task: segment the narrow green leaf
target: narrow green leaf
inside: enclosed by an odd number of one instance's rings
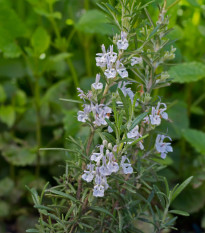
[[[102,133],[99,132],[100,137],[104,140],[106,140],[114,143],[115,144],[116,143],[116,139],[110,134],[105,132],[100,132]]]
[[[117,11],[117,9],[113,7],[113,6],[108,3],[101,3],[106,6],[109,11],[113,13],[114,12],[118,15],[120,15],[120,13],[121,12]]]
[[[169,227],[173,225],[174,225],[174,223],[178,217],[175,217],[173,218],[164,225],[165,227]]]
[[[105,120],[110,127],[111,127],[114,132],[116,131],[115,125],[108,119],[106,117]]]
[[[148,112],[143,112],[145,113],[142,113],[135,118],[132,123],[129,129],[127,130],[130,131],[144,119],[148,114]]]
[[[105,8],[105,7],[98,3],[96,3],[99,8],[109,14],[111,13]]]
[[[27,230],[26,231],[26,232],[31,233],[39,233],[39,231],[35,229],[29,229]]]
[[[40,205],[34,205],[34,208],[39,209],[40,209],[51,211],[55,211],[53,209],[46,206]]]
[[[106,214],[112,217],[113,218],[115,217],[106,209],[101,207],[95,206],[91,206],[90,209],[101,213]]]
[[[184,216],[189,216],[189,213],[185,212],[186,211],[176,210],[172,210],[168,212],[171,213]]]
[[[72,215],[73,211],[76,207],[75,203],[74,205],[71,206],[68,211],[65,217],[65,221],[67,221],[70,216]]]
[[[48,217],[49,216],[57,222],[61,224],[62,225],[63,225],[62,220],[53,214],[48,213]]]
[[[162,207],[165,208],[165,200],[163,196],[162,194],[161,196],[161,193],[159,189],[156,185],[152,186],[154,187],[155,193],[156,193]]]
[[[168,195],[169,197],[169,194],[170,192],[168,183],[166,177],[163,177],[164,182],[166,190],[167,197]]]
[[[83,102],[78,100],[69,99],[59,98],[59,100],[68,102],[77,103],[83,104]]]
[[[157,32],[161,25],[157,25],[154,29],[150,34],[148,40],[152,38]]]
[[[49,192],[53,194],[55,194],[70,200],[75,202],[79,202],[77,199],[69,194],[59,191],[50,189],[46,191]]]
[[[123,224],[123,218],[121,212],[118,210],[119,226],[119,232],[122,232]]]
[[[123,184],[122,187],[127,190],[131,193],[136,194],[136,191],[134,190],[129,186],[125,184]]]
[[[144,139],[150,135],[148,134],[145,135],[133,141],[130,145],[132,146],[136,144],[140,141]]]
[[[187,179],[180,185],[179,186],[175,191],[176,192],[173,192],[171,200],[171,202],[182,192],[191,181],[193,178],[193,176],[192,176]]]
[[[149,13],[146,8],[146,6],[144,9],[147,16],[152,26],[154,27],[154,24]]]
[[[125,110],[127,120],[129,120],[129,109],[130,105],[129,107],[129,102],[125,96],[124,95],[121,89],[118,89],[118,92],[120,96],[122,102]]]
[[[80,224],[84,227],[91,229],[93,231],[94,231],[94,227],[91,226],[87,224],[81,222],[77,224]]]

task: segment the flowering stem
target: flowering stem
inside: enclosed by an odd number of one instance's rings
[[[90,136],[89,136],[87,145],[86,150],[86,154],[89,155],[89,153],[92,142],[94,136],[95,130],[92,126],[91,129]],[[78,184],[77,197],[79,200],[80,196],[82,189],[82,177],[80,176],[78,180]],[[82,170],[85,170],[86,165],[84,161],[82,164]]]
[[[95,130],[92,126],[91,129],[91,131],[88,141],[86,149],[86,154],[89,155],[89,153],[92,142],[94,136]]]
[[[106,84],[103,94],[103,97],[100,103],[103,104],[105,100],[105,97],[109,90],[110,86],[111,85]]]

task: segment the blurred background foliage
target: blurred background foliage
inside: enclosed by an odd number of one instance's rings
[[[65,147],[68,143],[66,139],[67,135],[86,137],[88,132],[86,128],[81,128],[76,117],[78,105],[66,102],[61,99],[77,99],[76,87],[80,87],[84,90],[88,89],[93,81],[97,70],[95,63],[95,53],[100,51],[100,44],[110,45],[109,37],[115,34],[116,28],[107,21],[104,14],[96,5],[97,0],[0,0],[0,232],[23,232],[35,222],[38,215],[33,209],[30,194],[25,190],[25,185],[41,189],[47,180],[55,184],[55,178],[64,172],[63,164],[65,159],[70,156],[64,152],[46,151],[39,151],[39,148],[58,147]],[[176,57],[172,65],[168,67],[173,82],[172,86],[154,92],[154,96],[162,96],[169,106],[168,112],[170,117],[170,122],[164,122],[163,127],[173,139],[174,151],[163,163],[166,167],[161,173],[167,177],[171,185],[182,181],[189,176],[194,175],[193,183],[174,201],[173,208],[184,210],[190,213],[190,217],[180,217],[176,224],[180,232],[204,232],[205,228],[205,73],[205,0],[184,0],[178,1],[168,0],[170,25],[174,29],[169,35],[170,39],[176,39],[173,46],[177,48]],[[149,7],[153,19],[157,19],[158,5],[163,1],[155,0]],[[144,17],[143,13],[140,17]]]

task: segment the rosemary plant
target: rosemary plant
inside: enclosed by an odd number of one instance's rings
[[[192,177],[170,190],[166,178],[157,174],[163,167],[161,160],[166,158],[168,152],[172,152],[171,139],[168,135],[157,128],[163,120],[169,120],[166,111],[167,107],[160,97],[153,97],[153,90],[169,85],[170,78],[165,65],[175,57],[175,48],[169,46],[173,43],[166,37],[169,32],[166,0],[160,8],[157,22],[153,22],[147,10],[148,3],[143,6],[134,0],[120,0],[116,7],[107,2],[99,6],[107,15],[111,22],[117,26],[119,33],[113,36],[111,45],[106,47],[101,45],[102,52],[96,54],[96,64],[99,68],[99,72],[96,76],[96,79],[87,93],[78,88],[83,109],[78,112],[77,120],[90,127],[90,135],[85,143],[80,139],[70,138],[70,149],[62,149],[69,152],[71,159],[66,161],[65,174],[57,180],[58,185],[50,188],[46,185],[40,197],[35,190],[31,190],[35,208],[39,211],[40,217],[35,229],[26,230],[28,232],[55,233],[90,232],[161,232],[166,229],[173,228],[176,218],[172,214],[179,214],[186,215],[187,213],[177,210],[169,210],[171,203],[190,181]]]

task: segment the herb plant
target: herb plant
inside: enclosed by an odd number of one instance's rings
[[[168,153],[173,151],[170,138],[166,132],[162,132],[158,126],[164,121],[169,121],[166,104],[160,96],[153,95],[153,91],[169,85],[170,80],[166,65],[175,57],[175,49],[167,36],[170,31],[166,0],[159,10],[158,20],[154,22],[147,9],[149,2],[144,5],[132,0],[122,0],[115,6],[110,3],[102,3],[99,7],[105,12],[112,23],[117,27],[118,33],[114,35],[109,46],[101,45],[102,51],[96,54],[96,66],[100,68],[95,81],[91,86],[91,90],[87,92],[77,88],[81,101],[66,100],[80,104],[82,108],[77,115],[77,119],[89,128],[90,134],[86,141],[69,137],[70,147],[60,149],[69,152],[70,158],[66,161],[65,174],[56,179],[59,185],[52,187],[45,186],[40,196],[34,189],[30,189],[34,203],[40,214],[40,217],[35,229],[26,230],[29,232],[117,232],[148,232],[144,230],[144,226],[149,227],[149,232],[160,232],[166,229],[173,229],[176,218],[172,214],[189,215],[181,210],[170,210],[171,203],[189,183],[193,177],[188,178],[180,185],[170,188],[165,177],[158,175],[158,172],[164,168],[162,164]],[[142,12],[146,14],[146,18],[141,18]],[[48,150],[55,150],[55,148],[48,148]]]

